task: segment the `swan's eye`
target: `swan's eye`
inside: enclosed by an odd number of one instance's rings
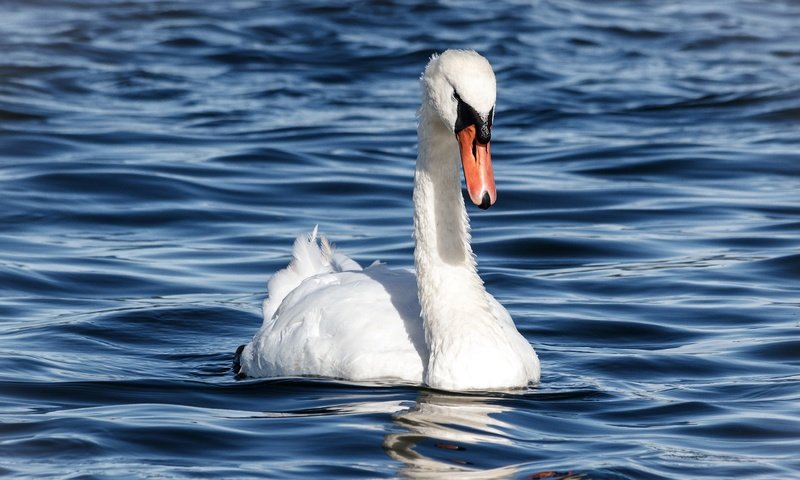
[[[458,102],[462,102],[462,100],[461,98],[455,90],[453,93],[453,98]]]

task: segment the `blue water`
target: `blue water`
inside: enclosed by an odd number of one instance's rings
[[[800,80],[800,4],[793,1],[632,2],[556,1],[470,3],[405,0],[355,3],[338,2],[26,1],[0,2],[0,476],[23,478],[313,478],[396,477],[542,478],[561,479],[800,478]],[[542,359],[543,382],[519,395],[459,395],[408,387],[376,386],[313,379],[234,380],[232,354],[260,326],[260,305],[270,273],[287,264],[293,237],[318,225],[340,248],[364,264],[378,258],[396,267],[412,266],[411,200],[419,74],[432,53],[451,47],[476,48],[493,62],[500,86],[492,145],[499,202],[486,212],[471,208],[475,250],[486,286],[509,310]]]

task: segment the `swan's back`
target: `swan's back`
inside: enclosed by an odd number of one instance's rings
[[[290,376],[309,375],[356,380],[388,380],[421,383],[427,354],[416,291],[416,281],[413,273],[405,270],[391,270],[377,263],[363,270],[356,262],[330,248],[323,238],[318,244],[315,230],[312,235],[299,237],[295,243],[292,261],[288,267],[274,275],[269,284],[269,297],[264,304],[265,322],[252,341],[241,351],[239,360],[242,373],[249,376]]]

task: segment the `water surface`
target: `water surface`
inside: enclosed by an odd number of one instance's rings
[[[789,478],[800,475],[800,140],[800,5],[793,1],[639,2],[552,1],[479,3],[403,1],[353,3],[281,2],[11,1],[0,4],[0,475],[22,478],[262,478],[446,477],[469,472],[473,477],[633,479],[714,478]],[[364,264],[378,258],[396,267],[412,267],[411,200],[419,74],[432,53],[451,47],[476,48],[493,62],[499,83],[493,147],[499,202],[486,212],[471,208],[474,246],[487,287],[511,312],[521,332],[535,345],[543,365],[542,383],[520,394],[458,395],[411,387],[364,385],[317,379],[235,380],[230,369],[233,351],[256,331],[268,275],[288,263],[292,238],[317,224],[343,250]]]

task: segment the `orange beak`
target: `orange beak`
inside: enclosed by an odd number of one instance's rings
[[[491,161],[490,147],[489,143],[481,144],[476,141],[476,125],[469,125],[456,133],[468,194],[473,203],[483,209],[487,209],[495,203],[497,197]]]

